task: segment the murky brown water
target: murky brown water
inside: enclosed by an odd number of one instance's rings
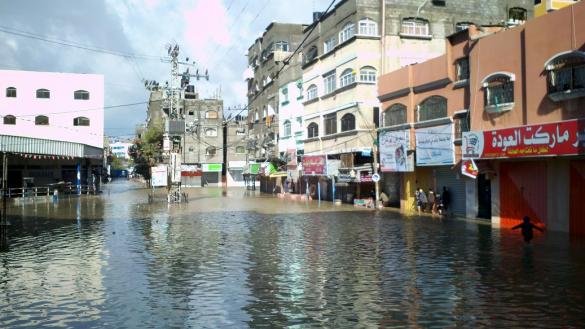
[[[569,242],[567,235],[549,233],[536,238],[532,246],[526,248],[517,232],[493,230],[487,225],[456,221],[435,221],[425,218],[403,218],[392,212],[357,211],[351,207],[288,201],[256,196],[242,189],[231,190],[226,197],[218,190],[191,192],[189,205],[168,206],[164,203],[149,204],[146,193],[130,183],[114,183],[101,198],[63,199],[57,204],[28,204],[11,207],[10,247],[8,251],[0,252],[0,328],[69,327],[74,328],[283,328],[502,327],[583,327],[585,319],[585,248],[580,242]]]

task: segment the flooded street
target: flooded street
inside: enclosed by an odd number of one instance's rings
[[[242,189],[231,189],[225,197],[219,189],[191,190],[189,204],[167,206],[164,202],[148,203],[147,191],[130,182],[114,182],[101,197],[62,199],[58,204],[46,203],[10,205],[10,250],[0,253],[0,328],[67,327],[72,328],[307,328],[478,327],[582,327],[585,323],[585,246],[563,234],[549,233],[536,236],[532,246],[525,246],[519,232],[495,229],[481,223],[423,218],[405,218],[392,211],[360,211],[352,207],[281,200]]]

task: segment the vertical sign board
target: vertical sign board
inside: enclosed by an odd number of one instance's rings
[[[454,165],[455,161],[453,123],[435,126],[416,129],[415,131],[416,143],[416,166]]]
[[[326,169],[327,155],[306,155],[302,157],[302,162],[303,170],[305,175],[327,175]]]
[[[168,167],[165,165],[159,165],[151,168],[151,186],[154,187],[166,187],[167,185],[167,173]]]
[[[392,131],[387,131],[381,132],[379,136],[380,148],[381,172],[410,172],[414,171],[414,162],[412,156],[409,157],[407,152],[410,147],[410,132],[409,128],[404,130]]]
[[[181,165],[181,155],[177,153],[172,153],[171,156],[171,182],[173,183],[177,183],[181,182],[181,174],[182,170]]]

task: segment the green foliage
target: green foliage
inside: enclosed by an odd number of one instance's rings
[[[135,171],[146,179],[150,179],[150,167],[160,161],[162,154],[163,133],[164,133],[162,124],[150,125],[140,139],[136,139],[133,146],[130,148],[129,153],[135,166]]]
[[[126,169],[126,167],[123,160],[115,156],[112,156],[112,158],[111,165],[112,169],[117,170]]]

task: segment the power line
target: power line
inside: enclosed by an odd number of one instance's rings
[[[160,61],[164,57],[149,55],[145,55],[135,54],[113,50],[86,45],[77,42],[64,40],[55,38],[50,38],[46,36],[25,31],[13,28],[0,25],[0,31],[5,33],[42,41],[59,45],[81,49],[89,51],[127,58],[135,58],[147,60],[155,60]]]
[[[28,117],[32,117],[42,115],[56,114],[60,114],[75,113],[80,112],[95,111],[115,108],[128,107],[132,106],[148,104],[148,101],[142,101],[144,102],[139,102],[123,104],[113,105],[96,108],[86,109],[81,109],[65,111],[57,112],[42,113],[35,114],[23,115],[13,116],[16,118]],[[7,115],[0,115],[0,117],[4,117]]]

